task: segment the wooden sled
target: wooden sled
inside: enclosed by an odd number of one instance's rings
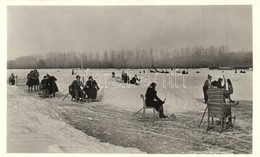
[[[208,116],[208,126],[206,132],[216,126],[214,122],[214,118],[219,118],[220,120],[220,122],[221,130],[218,131],[221,133],[228,128],[231,128],[232,132],[235,122],[235,116],[232,116],[231,103],[225,103],[225,98],[223,94],[225,90],[217,88],[211,88],[213,89],[208,89],[208,95],[209,101],[207,102]],[[210,122],[210,120],[211,121],[211,125]],[[211,117],[211,120],[210,119]]]

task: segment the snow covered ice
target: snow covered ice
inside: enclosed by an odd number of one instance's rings
[[[234,93],[231,99],[243,101],[241,102],[252,108],[252,71],[249,71],[245,74],[235,74],[234,71],[224,71],[200,69],[200,73],[195,72],[199,69],[190,70],[188,75],[175,76],[164,74],[150,74],[147,69],[145,73],[138,73],[142,70],[129,70],[130,79],[136,74],[141,78],[141,82],[140,86],[136,86],[119,83],[121,79],[115,78],[111,78],[111,73],[114,71],[117,77],[121,77],[122,70],[112,69],[102,69],[76,70],[86,80],[88,76],[93,76],[97,81],[101,89],[98,93],[98,98],[101,102],[89,104],[77,104],[70,101],[70,95],[63,102],[61,101],[68,92],[68,87],[75,78],[75,75],[71,75],[71,69],[39,69],[40,78],[47,74],[53,75],[58,79],[57,83],[59,90],[55,98],[49,99],[44,99],[40,98],[34,93],[30,93],[26,91],[27,87],[23,86],[8,86],[7,95],[7,133],[7,152],[25,152],[90,153],[155,153],[146,147],[134,137],[127,140],[121,140],[126,135],[130,135],[131,129],[136,131],[136,135],[141,141],[145,142],[144,138],[147,134],[151,134],[150,140],[154,142],[160,136],[165,135],[164,139],[169,135],[165,143],[157,152],[166,153],[233,153],[239,151],[232,147],[226,146],[218,146],[214,147],[209,144],[209,139],[216,140],[216,134],[212,133],[209,135],[203,132],[204,127],[194,130],[188,130],[197,127],[206,105],[200,102],[203,98],[202,86],[208,73],[212,75],[214,80],[216,80],[224,75],[232,80],[234,88]],[[136,117],[131,117],[132,114],[139,110],[142,106],[142,101],[139,94],[145,94],[147,88],[150,83],[154,81],[158,83],[158,96],[162,99],[166,98],[166,102],[164,106],[166,114],[176,114],[177,118],[177,122],[156,122],[152,125],[150,121],[140,120],[140,115]],[[232,144],[237,142],[241,137],[245,144],[242,146],[248,145],[247,150],[240,150],[241,153],[250,153],[252,148],[248,143],[252,142],[251,132],[252,126],[252,116],[249,112],[246,116],[239,112],[236,125],[239,126],[235,132],[245,132],[245,128],[249,128],[247,136],[243,134],[232,137],[230,132],[226,133]],[[8,77],[12,72],[21,79],[26,77],[29,70],[8,70]],[[171,149],[166,145],[174,141],[172,138],[176,138],[180,145],[174,145],[175,147]],[[198,140],[198,144],[204,141],[205,144],[195,148],[196,142],[191,145],[187,144],[195,139]],[[163,125],[166,129],[161,133],[157,133],[158,125]],[[179,131],[187,133],[181,140]],[[117,131],[118,139],[112,138]],[[184,122],[184,127],[178,120]],[[179,147],[185,143],[186,147]],[[107,125],[107,129],[101,126]],[[149,131],[143,134],[144,130]],[[25,84],[21,80],[20,84]],[[218,144],[223,145],[223,141]],[[147,147],[149,146],[149,142],[147,142]],[[175,128],[178,123],[179,127]],[[122,133],[123,129],[126,133]],[[113,128],[118,127],[118,130]]]

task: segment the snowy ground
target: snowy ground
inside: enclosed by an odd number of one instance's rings
[[[189,75],[180,76],[163,74],[156,75],[148,73],[138,73],[142,70],[130,70],[129,72],[131,77],[136,74],[141,78],[141,86],[128,86],[120,82],[119,78],[113,79],[110,77],[113,70],[118,78],[121,74],[121,70],[110,69],[104,70],[77,70],[76,72],[86,78],[91,75],[97,80],[101,88],[97,96],[102,102],[87,104],[80,104],[71,102],[69,97],[63,101],[61,101],[68,92],[68,86],[76,77],[71,75],[71,70],[51,69],[53,70],[39,70],[41,76],[48,74],[53,75],[58,79],[57,83],[60,91],[55,98],[49,99],[43,99],[38,97],[37,93],[27,93],[27,86],[17,86],[8,87],[7,100],[8,104],[7,109],[7,133],[7,144],[8,152],[74,152],[97,153],[206,153],[252,153],[252,71],[249,71],[245,74],[238,73],[236,74],[232,71],[204,70],[204,69],[189,70]],[[224,75],[232,80],[234,88],[233,100],[241,100],[240,105],[232,111],[237,117],[234,133],[230,131],[219,134],[218,132],[212,131],[205,133],[206,125],[206,119],[204,119],[202,126],[198,129],[198,125],[205,108],[204,104],[200,103],[203,97],[202,86],[208,73],[216,80]],[[140,109],[142,102],[140,98],[140,94],[145,94],[148,85],[154,81],[158,83],[158,94],[162,99],[166,98],[166,102],[164,106],[166,114],[175,114],[178,118],[174,121],[157,121],[152,124],[149,118],[143,119],[138,115],[135,117],[131,116]],[[8,70],[8,76],[12,72],[20,78],[25,78],[29,70]],[[24,79],[19,79],[21,85],[25,83]],[[195,73],[197,70],[201,73]]]

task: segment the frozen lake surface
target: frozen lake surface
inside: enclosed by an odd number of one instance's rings
[[[84,77],[85,81],[88,76],[93,76],[97,81],[101,88],[98,93],[98,97],[102,102],[87,104],[78,104],[70,101],[70,96],[63,101],[61,101],[68,92],[68,87],[75,78],[71,73],[71,69],[39,69],[40,78],[47,74],[53,75],[58,79],[57,83],[59,90],[55,98],[49,99],[43,99],[38,97],[37,93],[27,93],[27,86],[8,86],[8,128],[8,152],[77,152],[98,153],[102,152],[109,153],[178,153],[251,153],[252,147],[252,71],[246,71],[246,73],[237,73],[227,70],[223,72],[218,70],[197,69],[189,70],[189,74],[182,75],[172,72],[173,75],[165,74],[159,74],[149,73],[147,69],[145,73],[140,73],[143,69],[128,70],[131,79],[136,73],[141,80],[140,86],[127,85],[119,82],[122,70],[114,69],[103,69],[75,70],[76,73]],[[197,128],[201,117],[205,108],[205,104],[201,103],[203,98],[202,86],[208,74],[212,75],[214,81],[224,76],[232,81],[234,89],[234,93],[232,99],[241,101],[241,106],[233,110],[238,118],[236,125],[235,131],[224,133],[220,136],[214,133],[209,134],[204,132],[206,125],[206,118],[201,128]],[[175,114],[178,119],[174,122],[157,122],[153,124],[149,120],[144,120],[137,117],[130,116],[140,109],[143,104],[139,94],[145,94],[147,87],[152,82],[157,82],[158,86],[157,90],[158,96],[162,99],[166,98],[165,109],[166,114]],[[26,77],[30,70],[8,70],[8,77],[12,72],[20,78],[18,84],[25,85]],[[162,146],[157,149],[153,148],[151,143],[144,138],[149,135],[152,142],[158,141],[155,145]],[[86,142],[96,143],[95,149]],[[116,78],[111,78],[111,72],[116,72]],[[19,144],[27,141],[28,145]],[[69,146],[70,141],[75,143]],[[158,142],[166,141],[164,144]],[[195,72],[200,70],[200,74]],[[227,139],[222,139],[223,135]]]

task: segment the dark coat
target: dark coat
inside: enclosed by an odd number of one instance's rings
[[[15,76],[13,75],[12,74],[9,78],[9,84],[14,85],[15,83]]]
[[[27,76],[27,80],[28,78],[26,85],[29,85],[27,86],[32,87],[34,85],[33,74],[31,71]]]
[[[156,100],[160,102],[164,102],[157,96],[157,92],[154,88],[148,87],[148,88],[145,95],[146,99],[146,102],[150,103],[148,102],[154,102],[152,101]]]
[[[83,87],[83,84],[80,80],[79,82],[76,80],[74,80],[71,85],[70,85],[72,90],[77,90],[78,91],[82,90],[81,87],[82,85]]]
[[[154,108],[158,111],[163,104],[164,102],[157,96],[157,92],[154,88],[150,87],[148,87],[148,88],[145,95],[146,99],[145,102],[146,100],[146,105],[149,106],[156,107]]]
[[[49,94],[51,94],[55,93],[59,91],[57,85],[55,81],[57,81],[57,80],[54,76],[50,76],[47,80],[47,85],[49,90]]]
[[[130,81],[131,84],[136,84],[137,82],[138,80],[139,82],[139,79],[135,77],[133,77]]]
[[[88,97],[88,98],[95,99],[96,99],[97,95],[97,90],[98,92],[99,88],[96,81],[95,80],[91,81],[89,81],[91,80],[87,81],[86,86],[85,84],[84,90],[86,94]]]
[[[224,88],[225,86],[224,84],[222,87],[221,82],[222,81],[213,81],[211,84],[211,85],[216,87],[219,88]]]

